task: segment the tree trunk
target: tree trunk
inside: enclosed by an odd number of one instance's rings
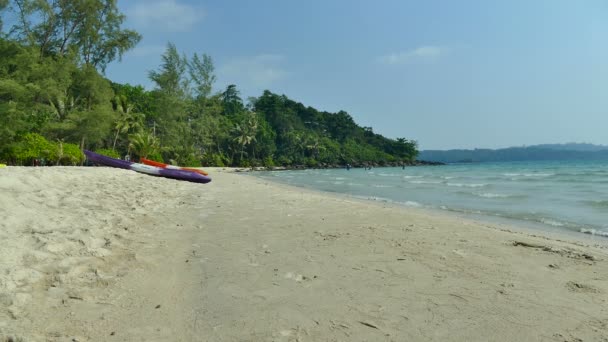
[[[80,147],[82,152],[84,149],[85,139],[84,135],[81,140],[81,145]],[[81,162],[81,166],[85,165],[84,164],[84,158]]]
[[[112,150],[114,151],[115,150],[115,146],[119,135],[120,130],[118,129],[117,128],[116,134],[114,139],[113,144]]]

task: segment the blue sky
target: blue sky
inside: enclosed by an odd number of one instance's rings
[[[422,149],[435,149],[520,146],[541,143],[580,142],[608,145],[608,1],[407,1],[403,0],[361,1],[349,0],[261,1],[119,0],[122,11],[128,15],[126,26],[137,30],[145,37],[136,48],[108,67],[106,75],[114,81],[154,87],[147,77],[148,71],[158,68],[161,54],[170,40],[186,55],[206,53],[213,57],[218,78],[215,91],[232,83],[237,84],[243,98],[259,96],[265,88],[321,110],[349,112],[360,125],[373,127],[376,132],[392,138],[403,137],[417,140]]]

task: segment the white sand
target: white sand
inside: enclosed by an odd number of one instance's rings
[[[0,171],[0,340],[52,341],[608,341],[608,250],[597,246],[514,233],[458,217],[323,194],[266,182],[249,176],[212,171],[213,182],[206,185],[186,183],[109,168],[6,168]]]

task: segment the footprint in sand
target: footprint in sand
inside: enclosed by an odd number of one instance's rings
[[[598,289],[592,286],[575,282],[573,281],[569,281],[566,285],[569,291],[573,292],[586,293],[598,293],[599,291]]]

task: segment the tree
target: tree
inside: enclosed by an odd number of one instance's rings
[[[243,110],[243,105],[242,100],[239,96],[239,92],[234,84],[230,84],[232,85],[228,85],[226,89],[221,95],[222,102],[224,107],[224,111],[226,115],[233,115]]]
[[[202,61],[196,53],[195,53],[188,64],[189,74],[193,83],[195,84],[195,95],[198,100],[205,100],[210,96],[213,85],[216,81],[216,77],[214,74],[214,66],[211,57],[206,54],[202,54]]]
[[[168,43],[165,51],[162,57],[162,63],[159,71],[149,71],[149,78],[156,83],[157,88],[165,94],[180,99],[187,97],[189,81],[185,78],[185,74],[188,64],[186,57],[179,54],[176,47],[173,43]]]
[[[168,43],[167,48],[162,56],[162,63],[159,69],[149,73],[150,79],[156,83],[156,88],[153,92],[153,106],[156,112],[154,116],[157,121],[153,124],[157,127],[156,134],[162,143],[166,148],[164,155],[167,159],[176,159],[174,153],[177,147],[184,143],[183,139],[187,136],[191,136],[191,130],[189,113],[191,109],[191,100],[189,92],[189,81],[186,74],[187,68],[187,60],[185,56],[181,56],[173,43]]]
[[[8,0],[0,0],[0,13],[5,10],[8,5]],[[3,26],[2,18],[0,15],[0,31],[2,30]]]
[[[244,151],[245,147],[255,141],[257,141],[255,137],[257,132],[258,126],[257,119],[255,113],[249,113],[248,117],[245,118],[240,124],[236,124],[233,131],[235,135],[234,140],[236,142],[240,145],[240,160],[242,164]]]
[[[112,150],[115,150],[116,143],[121,133],[128,133],[132,130],[135,130],[137,132],[143,129],[143,125],[144,115],[140,113],[133,112],[134,105],[128,102],[125,96],[116,96],[114,102],[116,107],[115,110],[117,110],[120,116],[119,117],[115,124],[116,131],[112,147]]]
[[[153,136],[150,132],[139,132],[129,136],[129,149],[133,151],[135,154],[141,158],[145,158],[153,154],[157,154],[160,149],[160,144],[157,138]]]
[[[30,46],[36,46],[39,50],[41,56],[65,56],[72,51],[76,52],[80,61],[104,71],[107,65],[116,59],[120,60],[124,53],[135,46],[141,39],[141,35],[134,31],[121,28],[126,16],[118,11],[117,0],[13,0],[13,10],[19,19],[17,23],[10,30],[9,35]]]

